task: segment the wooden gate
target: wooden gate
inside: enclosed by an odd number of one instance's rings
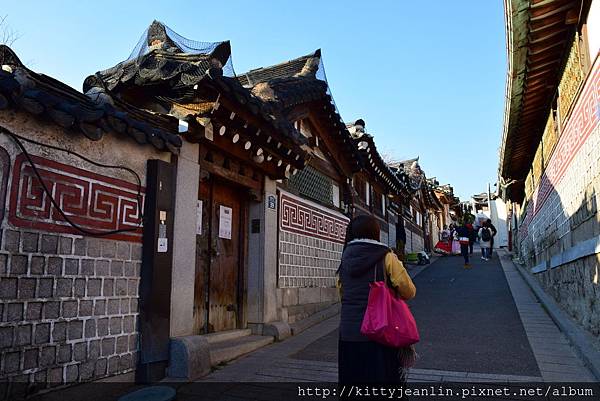
[[[241,316],[243,279],[242,268],[243,253],[245,241],[245,204],[243,194],[235,185],[213,178],[200,182],[199,200],[202,204],[202,234],[197,236],[197,247],[194,311],[195,333],[207,333],[238,328]]]

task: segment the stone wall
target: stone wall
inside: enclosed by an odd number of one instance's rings
[[[311,288],[278,288],[277,291],[278,313],[279,313],[278,320],[284,321],[289,323],[293,323],[308,317],[313,314],[335,303],[339,302],[339,297],[337,288],[320,288],[315,287]]]
[[[597,243],[600,232],[600,217],[597,206],[600,199],[600,118],[598,94],[600,90],[600,61],[597,60],[567,120],[563,122],[559,140],[547,163],[546,168],[526,205],[526,213],[519,223],[518,244],[521,256],[531,268],[533,274],[562,307],[586,329],[596,336],[600,336],[600,295],[598,274],[599,262],[597,253],[600,249]]]
[[[424,244],[423,231],[412,222],[405,219],[405,227],[406,237],[405,252],[408,253],[419,252],[424,250]]]
[[[80,134],[70,133],[31,118],[27,114],[4,111],[0,115],[0,124],[18,134],[46,144],[68,149],[100,163],[124,166],[134,170],[140,176],[141,188],[130,172],[93,165],[76,156],[42,146],[24,143],[52,196],[72,220],[85,229],[95,232],[118,229],[128,230],[102,239],[83,234],[65,221],[46,196],[33,169],[20,150],[7,136],[0,135],[0,211],[0,381],[8,386],[0,389],[0,393],[10,399],[69,384],[88,381],[132,371],[137,364],[138,348],[138,299],[141,265],[141,216],[139,207],[143,202],[147,158],[159,158],[168,160],[169,156],[159,152],[150,146],[139,146],[131,139],[108,134],[94,143]]]
[[[0,380],[28,382],[36,389],[95,379],[133,370],[137,361],[138,339],[137,328],[139,279],[141,266],[141,244],[68,235],[58,235],[35,231],[3,228],[0,256],[0,316],[0,344],[2,364],[0,368]]]

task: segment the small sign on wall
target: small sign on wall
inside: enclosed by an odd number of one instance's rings
[[[219,238],[227,239],[231,239],[232,221],[232,208],[220,205],[219,222]]]
[[[158,247],[157,252],[160,253],[166,253],[168,250],[168,239],[166,238],[158,238]]]
[[[276,209],[277,199],[275,195],[268,195],[267,198],[267,205],[268,209],[272,209],[274,210]]]

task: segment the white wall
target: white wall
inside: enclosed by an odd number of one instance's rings
[[[592,62],[593,62],[597,55],[600,48],[600,0],[593,0],[588,16],[587,22],[589,50],[590,57]]]
[[[491,211],[490,212],[492,222],[497,229],[497,233],[494,239],[494,247],[507,247],[508,245],[507,215],[507,210],[506,205],[502,199],[498,198],[495,200],[490,202]]]

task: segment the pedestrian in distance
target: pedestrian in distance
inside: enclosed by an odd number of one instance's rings
[[[485,222],[482,228],[480,228],[478,235],[480,239],[480,244],[482,251],[482,259],[487,261],[491,257],[490,254],[491,242],[493,237],[492,235],[492,231],[489,227],[487,222]]]
[[[370,286],[374,279],[381,280],[387,276],[386,284],[400,298],[406,300],[413,298],[416,293],[415,287],[403,264],[387,245],[380,243],[380,228],[376,219],[371,216],[361,215],[352,220],[348,226],[342,258],[338,272],[338,287],[341,298],[341,308],[338,350],[338,371],[340,384],[375,383],[388,383],[401,384],[405,383],[407,370],[414,362],[416,355],[412,346],[403,348],[392,348],[370,340],[361,333],[361,326],[368,302]],[[387,272],[385,277],[383,269]]]
[[[496,236],[497,232],[497,230],[493,224],[491,219],[486,220],[487,226],[491,231],[492,235],[490,243],[489,258],[493,257],[492,256],[493,249],[494,245],[494,237]]]
[[[460,247],[460,252],[464,259],[464,269],[470,269],[469,256],[470,234],[467,225],[463,222],[456,230]]]
[[[469,233],[469,254],[472,255],[473,253],[473,246],[477,236],[477,232],[471,223],[465,224],[468,229]]]
[[[457,228],[458,227],[453,224],[449,227],[451,227],[451,246],[452,244],[451,251],[452,255],[457,255],[461,254],[460,243],[458,237]]]

